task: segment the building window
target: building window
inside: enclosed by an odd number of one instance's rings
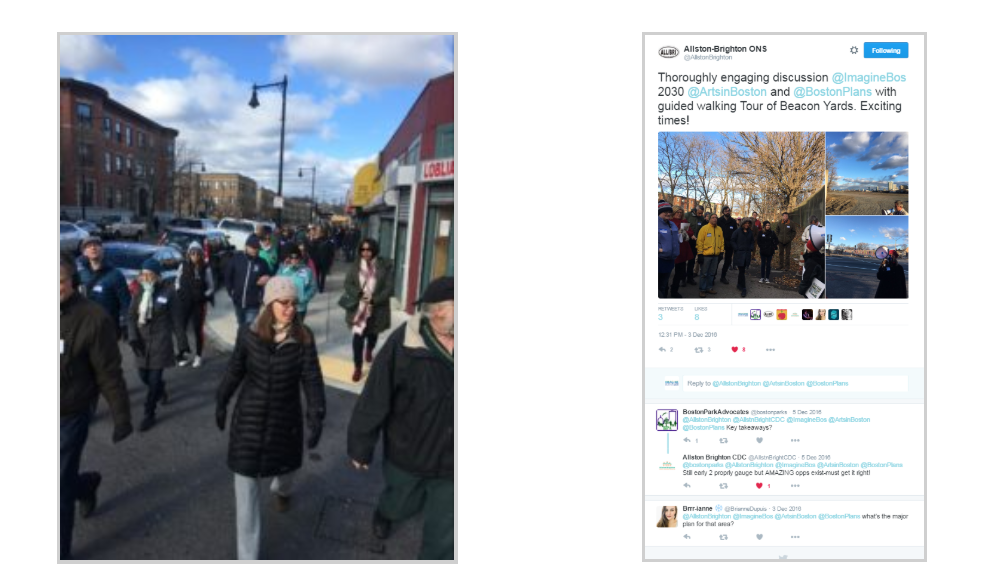
[[[142,162],[139,161],[135,163],[135,172],[136,176],[140,178],[144,177],[144,167]]]
[[[105,152],[104,157],[104,167],[105,173],[110,174],[112,171],[112,161],[110,152]]]
[[[106,199],[106,208],[114,208],[114,192],[113,188],[107,187],[105,195]]]
[[[449,158],[454,156],[454,123],[442,125],[437,127],[436,132],[435,153],[434,158]]]
[[[108,117],[103,117],[103,133],[105,138],[110,138],[111,134],[111,119]]]
[[[121,125],[119,121],[116,122],[115,123],[115,131],[116,139],[118,142],[122,142]]]
[[[81,103],[77,103],[77,120],[80,125],[87,128],[92,128],[92,110],[90,104]]]
[[[133,175],[132,168],[132,161],[131,157],[127,157],[126,160],[126,166],[127,174],[129,175]]]
[[[125,129],[125,135],[126,145],[128,146],[132,146],[132,133],[131,128],[132,127],[128,126]]]
[[[143,132],[139,131],[137,132],[138,146],[140,148],[145,148],[145,136]]]
[[[94,163],[92,145],[85,143],[80,143],[78,148],[79,160],[79,164],[83,167],[92,167]]]
[[[115,165],[117,174],[122,174],[122,157],[116,155],[115,160]]]
[[[420,158],[421,140],[418,136],[415,141],[404,155],[404,159],[403,164],[410,165],[414,165],[418,164]]]
[[[152,164],[149,169],[149,171],[150,177],[154,178],[155,174],[155,166]]]

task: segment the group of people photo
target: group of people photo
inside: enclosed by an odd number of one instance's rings
[[[748,293],[747,278],[759,270],[758,284],[775,284],[771,272],[789,270],[792,256],[792,243],[800,237],[802,248],[799,259],[801,266],[800,281],[795,292],[788,289],[773,293],[773,297],[804,297],[815,281],[825,282],[824,231],[817,216],[813,216],[800,234],[798,225],[791,221],[789,212],[783,212],[775,224],[769,219],[761,221],[757,212],[742,218],[733,216],[731,206],[722,206],[721,215],[706,211],[700,203],[685,219],[683,207],[661,200],[658,204],[658,293],[660,298],[682,298],[681,289],[697,285],[699,298],[713,297],[746,298]],[[727,289],[716,290],[716,276],[721,284],[730,285],[730,272],[735,276],[735,292],[727,293]]]

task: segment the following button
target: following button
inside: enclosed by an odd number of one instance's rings
[[[864,42],[864,58],[908,58],[908,42]]]

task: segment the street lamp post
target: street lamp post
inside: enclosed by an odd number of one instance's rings
[[[311,167],[300,167],[298,175],[302,179],[304,170],[312,172],[312,181],[311,204],[311,223],[316,223],[316,217],[315,188],[315,183],[316,167],[315,166]]]
[[[260,104],[257,97],[257,90],[262,89],[276,87],[280,87],[282,92],[281,130],[280,141],[278,186],[277,195],[278,199],[277,218],[277,225],[281,229],[282,221],[282,193],[284,146],[285,126],[286,104],[286,97],[288,81],[287,75],[283,75],[283,81],[261,85],[253,84],[252,95],[249,105],[252,108],[257,108]]]

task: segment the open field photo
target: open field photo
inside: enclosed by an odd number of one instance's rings
[[[826,136],[829,173],[826,197],[826,215],[908,215],[909,207],[908,133],[890,132],[829,132]]]

